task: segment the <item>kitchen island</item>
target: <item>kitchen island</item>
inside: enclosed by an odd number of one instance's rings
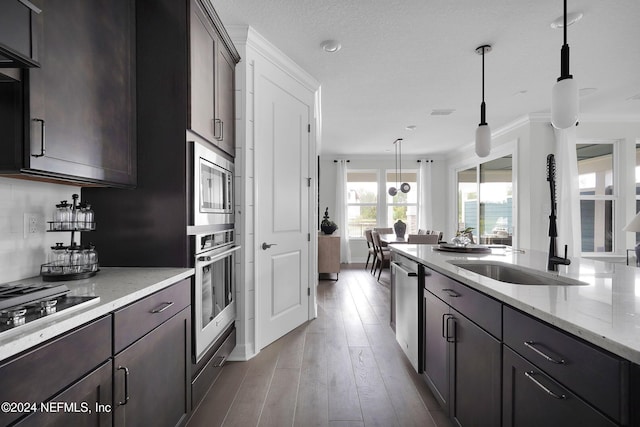
[[[640,422],[636,405],[640,381],[640,292],[636,292],[636,283],[640,283],[640,270],[623,265],[576,259],[568,266],[559,266],[559,272],[546,272],[547,254],[533,251],[513,251],[509,248],[492,249],[491,253],[473,255],[439,251],[435,246],[405,245],[392,246],[395,263],[419,263],[418,288],[414,296],[418,308],[418,370],[452,420],[459,425],[479,425],[476,420],[485,420],[492,425],[628,425],[637,426]],[[496,280],[469,270],[470,264],[483,265],[490,264],[535,274],[545,284],[525,285]]]

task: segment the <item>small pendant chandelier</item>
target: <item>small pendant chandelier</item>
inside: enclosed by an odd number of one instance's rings
[[[388,189],[388,194],[393,197],[396,196],[397,192],[398,180],[398,148],[396,144],[398,142],[398,138],[393,144],[394,144],[395,156],[395,177],[396,185],[395,187],[393,186]]]
[[[482,91],[481,114],[480,124],[476,130],[475,149],[476,154],[480,157],[485,157],[489,155],[491,147],[491,131],[489,126],[486,121],[486,106],[484,98],[484,57],[485,53],[489,53],[493,48],[489,45],[483,45],[475,49],[477,54],[482,55]]]
[[[388,193],[391,197],[398,195],[398,164],[400,164],[400,180],[402,180],[401,157],[401,144],[403,140],[402,138],[398,138],[393,142],[395,150],[395,171],[396,185],[394,188],[393,186],[388,189]],[[404,181],[402,184],[400,184],[399,190],[404,193],[408,193],[410,190],[410,185]]]
[[[551,122],[554,127],[560,129],[566,129],[575,125],[578,119],[578,88],[576,83],[569,71],[569,46],[567,43],[567,0],[564,0],[564,23],[563,27],[564,39],[564,43],[561,49],[561,74],[552,90]]]

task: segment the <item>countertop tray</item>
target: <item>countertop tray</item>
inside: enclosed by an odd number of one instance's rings
[[[469,245],[463,247],[452,244],[447,243],[443,243],[434,248],[436,250],[448,252],[465,253],[491,253],[491,249],[489,247],[482,245],[469,244]]]

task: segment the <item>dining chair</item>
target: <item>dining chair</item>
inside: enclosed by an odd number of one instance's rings
[[[419,235],[423,235],[430,234],[428,231],[428,230],[423,229],[419,229],[417,234]]]
[[[372,229],[380,234],[393,234],[394,232],[393,228],[387,227],[388,228],[376,227],[376,228]],[[385,248],[389,245],[385,242],[381,242],[381,247]]]
[[[438,242],[441,242],[443,238],[443,232],[441,231],[433,230],[432,229],[430,234],[437,235],[438,237]]]
[[[423,244],[437,244],[439,241],[439,235],[435,234],[419,235],[421,234],[408,234],[408,243]]]
[[[379,236],[378,232],[374,230],[372,233],[373,244],[375,250],[376,260],[373,273],[375,276],[375,271],[378,270],[378,274],[377,278],[379,282],[382,270],[390,267],[390,257],[391,259],[390,249],[382,247]]]
[[[372,262],[372,266],[369,272],[373,272],[373,268],[376,260],[375,250],[373,242],[372,233],[373,230],[369,229],[365,229],[365,236],[368,250],[368,254],[365,266],[365,270],[366,268],[367,270],[370,259],[373,257],[374,258],[370,261]]]

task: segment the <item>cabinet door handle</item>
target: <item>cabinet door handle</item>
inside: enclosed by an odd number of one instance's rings
[[[452,289],[446,288],[447,289],[442,289],[442,291],[447,293],[449,297],[459,297],[462,295]]]
[[[41,126],[41,141],[40,154],[31,154],[31,156],[36,157],[42,157],[44,156],[46,151],[45,144],[46,139],[45,134],[45,120],[37,118],[33,118],[32,121],[37,122],[39,122]]]
[[[221,119],[215,118],[214,121],[214,138],[220,142],[223,138],[223,122]],[[220,134],[219,136],[217,132],[218,126],[220,129]]]
[[[541,356],[548,361],[549,361],[556,364],[565,364],[565,360],[563,359],[557,360],[546,354],[535,347],[536,342],[532,341],[526,341],[525,340],[524,345],[532,350],[536,353]]]
[[[163,303],[159,305],[159,306],[152,310],[151,309],[151,313],[157,314],[155,313],[160,313],[166,310],[173,305],[174,305],[174,302],[163,302]]]
[[[455,342],[455,327],[454,329],[454,337],[452,338],[449,333],[450,333],[449,324],[449,320],[455,320],[454,316],[448,313],[444,313],[442,316],[442,337],[448,342]],[[455,326],[455,322],[454,325]]]
[[[537,380],[534,377],[535,372],[533,371],[528,371],[530,372],[525,372],[524,375],[536,385],[544,391],[549,395],[556,399],[566,399],[566,395],[563,394],[561,395],[556,394]]]
[[[127,404],[129,400],[129,390],[128,383],[129,371],[127,367],[119,366],[118,366],[117,370],[124,370],[124,389],[125,397],[124,401],[122,401],[118,402],[118,406],[123,406]]]
[[[456,327],[455,318],[453,315],[449,315],[449,316],[446,320],[446,340],[447,342],[452,343],[456,342]],[[453,336],[450,335],[449,322],[451,320],[453,320]]]

